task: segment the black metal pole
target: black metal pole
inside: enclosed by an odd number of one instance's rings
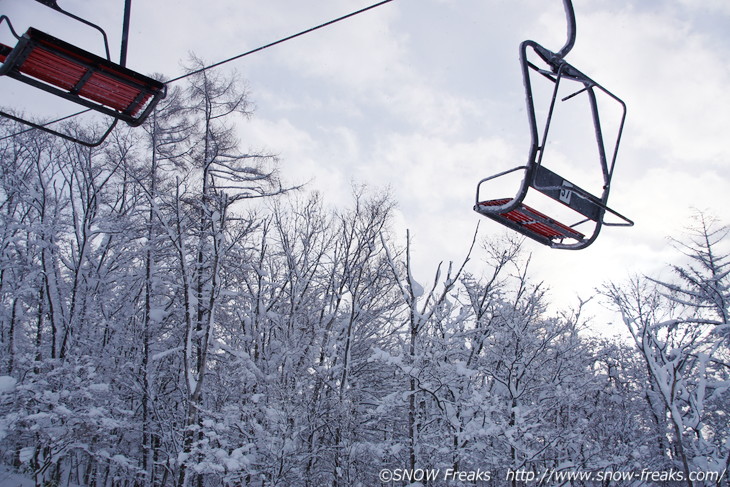
[[[576,20],[572,2],[572,0],[563,0],[567,23],[567,39],[566,44],[562,47],[560,51],[556,53],[559,58],[564,58],[573,47],[576,39]]]
[[[128,45],[128,38],[130,21],[131,11],[131,0],[125,0],[122,34],[121,46],[120,61],[120,66],[126,66],[126,62]]]

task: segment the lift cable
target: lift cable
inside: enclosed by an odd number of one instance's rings
[[[324,28],[353,17],[394,1],[395,0],[383,0],[374,4],[318,25],[261,46],[218,62],[206,66],[177,77],[164,83],[168,85],[186,78],[247,56],[267,49],[307,34]],[[38,125],[43,127],[84,114],[93,110],[87,109]],[[0,137],[1,141],[27,132],[34,129],[30,128],[4,137]]]
[[[167,84],[175,82],[185,78],[208,70],[249,55],[269,48],[301,36],[329,26],[360,14],[393,1],[395,0],[384,0],[380,2],[361,9],[300,32],[259,47],[224,60],[215,63],[172,79],[167,82]]]

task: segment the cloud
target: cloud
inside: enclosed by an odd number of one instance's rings
[[[310,188],[322,191],[328,204],[348,205],[352,180],[378,187],[390,186],[400,204],[397,234],[411,228],[419,270],[426,280],[439,261],[462,259],[478,221],[483,235],[500,235],[508,230],[471,212],[476,184],[481,178],[524,163],[529,143],[523,86],[518,61],[518,44],[531,37],[549,48],[559,49],[565,41],[565,18],[561,1],[527,0],[510,1],[444,0],[425,2],[395,1],[362,15],[218,68],[246,79],[258,111],[240,130],[245,145],[280,154],[283,177],[293,184],[312,180]],[[528,242],[537,279],[543,279],[565,303],[576,293],[588,293],[607,279],[619,279],[632,270],[657,268],[672,258],[665,236],[678,234],[694,206],[714,210],[723,221],[730,221],[727,128],[730,124],[730,69],[723,57],[730,42],[726,27],[730,9],[727,0],[646,2],[639,0],[587,0],[575,3],[579,34],[568,60],[628,103],[628,118],[612,186],[610,206],[636,221],[635,228],[604,228],[596,244],[582,252],[559,252]],[[294,0],[220,0],[209,5],[191,0],[159,0],[133,6],[130,64],[143,72],[161,72],[172,78],[182,72],[178,62],[191,50],[207,61],[219,61],[372,4],[363,0],[325,0],[310,2]],[[594,177],[592,166],[582,165],[589,149],[580,142],[591,127],[575,133],[569,116],[561,133],[567,137],[553,142],[552,169],[579,184]],[[105,13],[113,44],[118,43],[119,5],[110,0],[89,3],[68,0],[67,8],[94,15]],[[517,189],[501,187],[507,197]]]
[[[646,161],[646,164],[665,163],[685,164],[699,160],[716,161],[728,158],[729,153],[725,145],[719,142],[725,137],[726,127],[730,125],[730,112],[725,109],[730,103],[727,87],[730,77],[730,69],[724,59],[722,50],[716,48],[717,40],[707,36],[700,27],[674,15],[672,9],[649,12],[626,8],[618,12],[601,10],[580,17],[586,34],[581,40],[580,62],[588,66],[586,70],[623,97],[629,106],[629,135],[625,141],[640,148],[647,148],[662,155],[661,161]],[[606,28],[609,24],[619,28]]]

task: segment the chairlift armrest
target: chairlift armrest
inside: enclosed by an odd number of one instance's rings
[[[513,168],[482,179],[478,183],[476,193],[476,203],[479,203],[481,201],[479,197],[480,192],[480,188],[483,183],[503,176],[519,170],[528,170],[527,164],[522,166],[518,166]]]

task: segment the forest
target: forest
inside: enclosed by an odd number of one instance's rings
[[[594,297],[621,316],[627,340],[601,338],[581,302],[571,309],[551,311],[547,286],[531,277],[529,250],[519,239],[475,239],[462,262],[443,262],[426,283],[414,280],[410,238],[393,230],[394,201],[385,190],[354,186],[349,207],[330,209],[324,196],[281,180],[276,154],[248,151],[237,135],[237,126],[252,115],[252,101],[236,79],[203,70],[174,88],[141,128],[118,127],[101,147],[88,148],[36,131],[21,132],[15,123],[0,121],[0,253],[0,465],[43,486],[228,486],[539,485],[528,481],[545,472],[603,472],[603,481],[573,479],[558,485],[728,485],[730,460],[730,277],[728,225],[700,212],[675,242],[676,260],[662,277],[640,275],[603,286]],[[612,472],[673,472],[673,478],[616,480]],[[95,128],[68,123],[66,129],[86,138]],[[715,474],[710,481],[689,478],[701,472]],[[444,477],[444,471],[487,474]],[[474,263],[476,248],[486,257]],[[438,470],[440,477],[417,475]]]

